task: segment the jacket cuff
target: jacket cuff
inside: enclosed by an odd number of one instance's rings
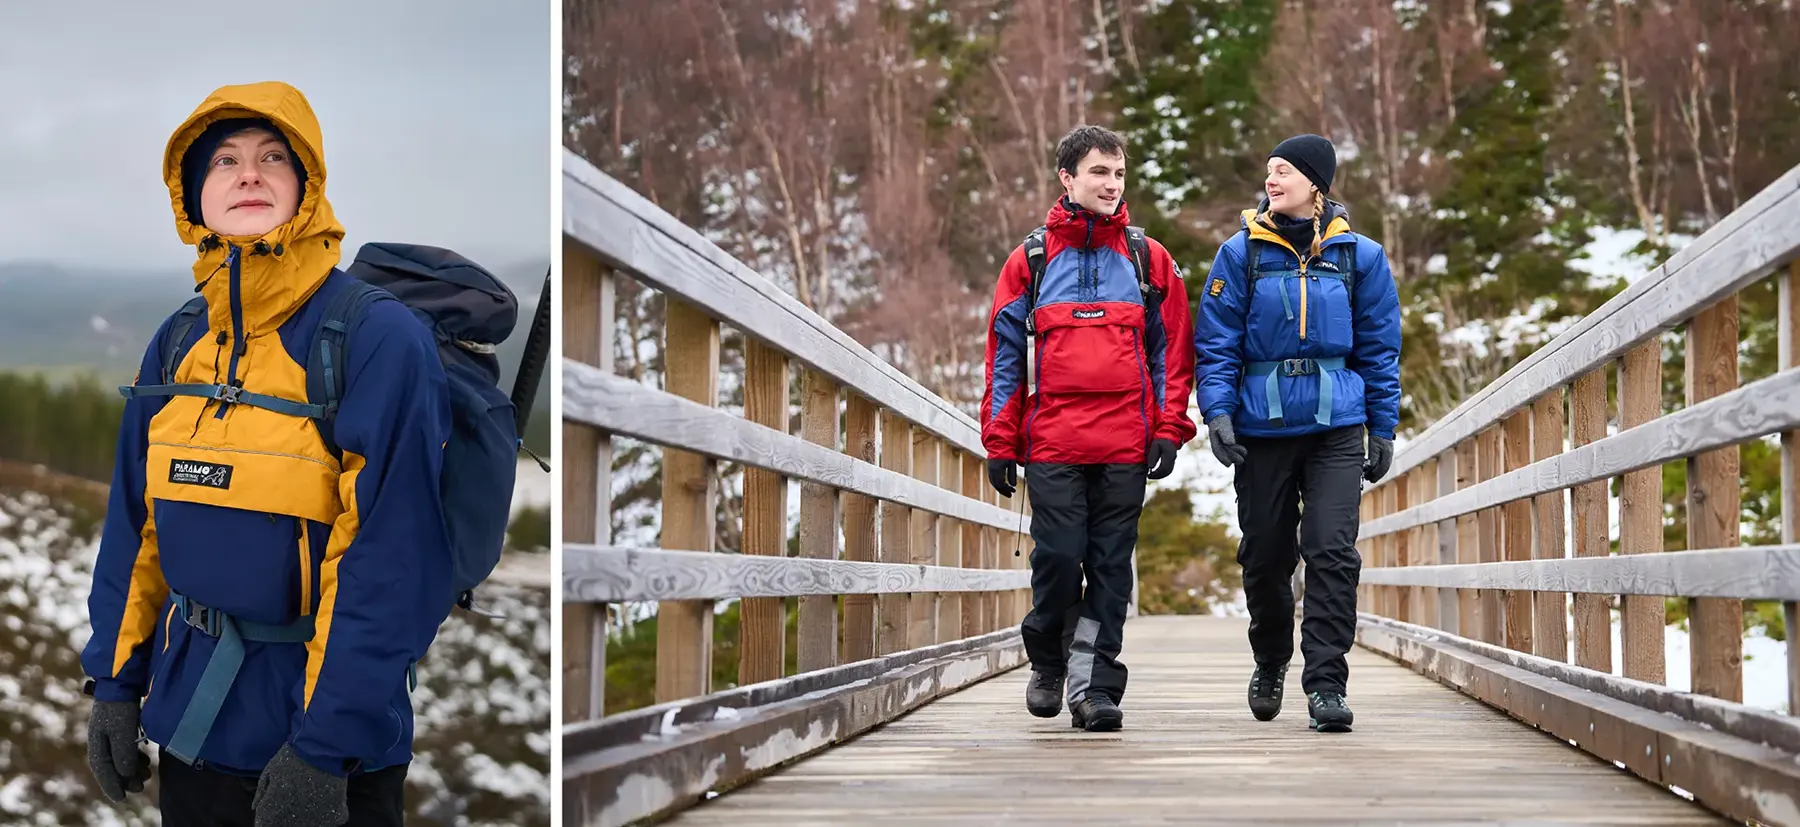
[[[137,688],[113,678],[92,678],[91,694],[96,701],[117,702],[141,702],[143,693]]]

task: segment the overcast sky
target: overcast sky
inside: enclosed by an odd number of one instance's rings
[[[550,7],[546,0],[325,0],[261,5],[175,0],[84,0],[80,2],[0,2],[0,263],[25,259],[150,271],[185,270],[194,257],[176,234],[169,196],[160,174],[162,153],[171,133],[211,91],[222,85],[270,80],[286,81],[305,93],[322,125],[330,201],[347,232],[348,253],[366,241],[405,241],[451,247],[491,266],[550,257],[551,105]]]

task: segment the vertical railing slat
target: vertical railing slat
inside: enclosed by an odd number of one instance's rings
[[[658,607],[656,700],[661,703],[708,694],[711,685],[713,601],[707,600],[662,601]],[[714,460],[695,453],[665,447],[662,453],[661,547],[708,552],[714,549],[717,484]],[[698,308],[672,296],[666,299],[663,378],[664,391],[709,406],[717,406],[720,344],[720,325]]]
[[[781,678],[784,674],[786,661],[785,599],[777,597],[759,597],[740,600],[739,663],[738,684],[745,685]],[[742,554],[779,557],[787,555],[788,480],[780,473],[747,466],[744,471]],[[790,418],[790,372],[786,355],[755,338],[746,336],[744,399],[746,419],[788,434]]]
[[[804,595],[799,598],[796,670],[803,673],[835,666],[839,646],[837,597],[832,595]],[[828,560],[838,558],[839,495],[836,487],[804,481],[800,487],[799,557]],[[838,449],[839,409],[839,386],[829,377],[808,368],[802,375],[801,436],[810,443]]]
[[[1534,654],[1562,662],[1568,662],[1568,596],[1561,592],[1536,592],[1532,596],[1535,613]],[[1538,399],[1532,408],[1532,461],[1541,461],[1562,454],[1567,433],[1565,409],[1565,389],[1560,385]],[[1536,496],[1530,505],[1537,520],[1532,559],[1554,559],[1567,557],[1566,528],[1567,495],[1563,490]]]
[[[1726,548],[1739,546],[1742,496],[1739,447],[1734,445],[1689,457],[1687,480],[1688,547],[1692,549]],[[1730,598],[1689,599],[1690,659],[1693,692],[1733,701],[1742,701],[1742,600]],[[1697,314],[1689,325],[1687,338],[1686,393],[1689,407],[1738,388],[1739,310],[1735,294]]]
[[[877,541],[874,498],[848,490],[842,492],[844,560],[871,562],[876,560]],[[843,595],[844,629],[841,662],[850,663],[874,657],[876,653],[876,596],[868,594]],[[877,461],[877,405],[859,393],[846,389],[845,438],[844,452],[862,461],[873,463]]]

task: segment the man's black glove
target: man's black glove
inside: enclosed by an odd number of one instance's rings
[[[1392,440],[1376,435],[1371,432],[1368,437],[1364,469],[1364,478],[1370,482],[1377,482],[1388,473],[1393,457],[1393,449]]]
[[[991,485],[1001,496],[1010,498],[1015,492],[1017,482],[1015,461],[1010,459],[987,459],[988,477]]]
[[[1166,477],[1172,472],[1177,451],[1177,447],[1172,440],[1158,438],[1153,441],[1147,452],[1148,479],[1162,479]]]
[[[1244,462],[1247,458],[1247,450],[1237,442],[1231,420],[1230,415],[1220,414],[1208,422],[1210,447],[1216,458],[1226,466]]]
[[[318,769],[299,757],[290,744],[285,744],[260,774],[252,803],[256,827],[336,827],[348,821],[347,796],[347,779]]]
[[[123,802],[127,792],[142,792],[151,774],[149,757],[138,746],[140,706],[136,701],[105,701],[95,700],[91,711],[88,733],[88,757],[90,768],[105,796],[113,802]]]

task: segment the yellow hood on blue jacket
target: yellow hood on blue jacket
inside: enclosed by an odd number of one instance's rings
[[[270,333],[311,295],[339,261],[344,233],[324,193],[327,179],[320,125],[304,94],[289,84],[274,81],[221,87],[208,96],[173,133],[165,150],[163,175],[170,194],[177,231],[184,243],[194,246],[199,254],[192,271],[208,302],[212,330],[231,330],[229,280],[223,277],[231,244],[242,248],[241,298],[245,338]],[[268,119],[282,131],[308,173],[298,212],[290,221],[259,237],[223,236],[190,221],[183,204],[182,159],[188,149],[209,125],[224,118],[259,117]],[[250,254],[259,240],[272,251],[264,255]]]

